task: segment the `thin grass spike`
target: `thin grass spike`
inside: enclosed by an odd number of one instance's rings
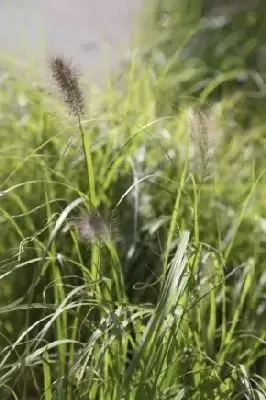
[[[52,72],[52,76],[57,84],[58,88],[63,95],[65,102],[73,114],[79,116],[83,113],[84,109],[84,97],[79,85],[79,75],[77,70],[72,66],[70,62],[59,56],[55,56],[50,59],[50,68]]]

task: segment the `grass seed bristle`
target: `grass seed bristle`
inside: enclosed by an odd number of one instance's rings
[[[84,97],[79,85],[79,74],[77,70],[72,66],[70,62],[63,58],[59,56],[55,56],[50,59],[50,68],[54,79],[60,92],[63,94],[65,103],[73,114],[78,116],[84,112],[84,106],[85,104]]]
[[[98,242],[102,242],[111,238],[114,239],[118,236],[118,229],[117,218],[112,216],[108,218],[108,217],[102,215],[96,210],[89,213],[84,211],[78,218],[71,219],[73,224],[77,230],[79,236],[83,241],[91,243]]]

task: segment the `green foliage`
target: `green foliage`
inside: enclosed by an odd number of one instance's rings
[[[134,57],[124,74],[119,90],[111,88],[102,93],[99,107],[88,115],[77,112],[61,121],[59,105],[47,94],[17,82],[7,75],[0,87],[0,132],[2,143],[0,171],[0,220],[2,236],[0,246],[0,399],[26,399],[32,395],[46,400],[99,399],[266,399],[265,244],[265,160],[262,78],[258,73],[249,74],[242,50],[238,54],[241,65],[234,64],[231,51],[225,48],[222,67],[208,49],[202,56],[192,58],[194,41],[201,30],[201,8],[189,8],[187,2],[179,2],[150,50]],[[235,84],[240,70],[262,85],[251,88],[259,95],[249,99],[250,79],[242,85]],[[219,27],[212,39],[225,33]]]

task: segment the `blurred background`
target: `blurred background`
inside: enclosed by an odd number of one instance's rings
[[[203,26],[190,45],[190,55],[201,58],[211,68],[230,68],[228,57],[230,51],[232,55],[230,63],[239,66],[257,66],[261,70],[265,62],[265,48],[264,44],[265,30],[263,22],[265,15],[265,2],[261,0],[197,0],[192,2],[165,0],[97,0],[48,0],[44,1],[28,0],[0,0],[0,48],[2,64],[12,60],[19,67],[32,65],[37,75],[46,72],[48,57],[55,54],[61,54],[73,59],[88,79],[102,84],[104,74],[113,69],[129,52],[132,47],[139,23],[145,12],[155,24],[153,28],[159,35],[163,50],[167,55],[173,53],[182,32],[181,26],[196,24],[200,18],[205,17]],[[144,39],[150,38],[150,25],[145,27]],[[224,51],[228,55],[224,60]]]
[[[29,0],[0,0],[0,52],[2,61],[16,61],[19,67],[32,66],[36,73],[42,76],[47,73],[47,58],[56,54],[60,54],[74,60],[86,77],[101,84],[103,75],[112,69],[130,49],[134,31],[137,23],[137,17],[143,7],[142,0],[47,0],[43,1]]]

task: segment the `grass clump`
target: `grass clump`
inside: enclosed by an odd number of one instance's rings
[[[100,109],[87,116],[85,101],[76,70],[60,57],[51,60],[51,71],[71,113],[66,127],[47,109],[48,95],[26,87],[8,77],[2,82],[0,101],[3,116],[0,121],[0,133],[3,141],[1,173],[0,220],[3,236],[1,241],[0,310],[1,314],[0,361],[0,398],[15,399],[37,398],[66,400],[77,399],[262,399],[266,397],[265,334],[265,206],[264,127],[256,113],[251,113],[249,125],[241,115],[248,112],[242,88],[236,88],[231,96],[225,91],[215,99],[212,89],[226,86],[228,76],[222,71],[216,81],[199,81],[198,95],[194,92],[196,79],[202,76],[194,60],[183,58],[184,42],[173,60],[167,53],[163,59],[160,43],[153,47],[152,54],[136,55],[126,72],[120,90],[111,89],[103,95]],[[155,56],[164,62],[158,66]]]

